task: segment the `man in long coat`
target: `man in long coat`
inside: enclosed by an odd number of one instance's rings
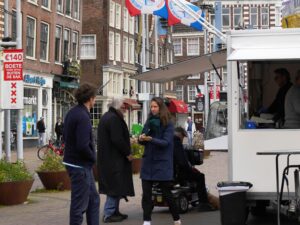
[[[127,196],[134,196],[134,192],[131,163],[132,159],[129,134],[128,128],[123,118],[126,108],[123,100],[119,99],[114,99],[108,111],[101,118],[98,128],[98,163],[99,185],[99,193],[108,195],[107,197],[104,208],[103,222],[107,223],[110,222],[119,222],[129,217],[119,212],[119,203],[121,198],[125,198]]]

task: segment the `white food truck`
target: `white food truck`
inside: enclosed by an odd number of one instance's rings
[[[300,129],[281,129],[269,119],[259,118],[256,129],[247,129],[247,123],[262,106],[268,107],[275,98],[278,87],[274,80],[274,70],[280,68],[286,68],[290,74],[293,83],[296,71],[300,70],[300,29],[275,29],[273,30],[236,30],[227,32],[226,36],[227,42],[227,51],[221,51],[209,54],[142,73],[134,77],[139,80],[155,82],[164,82],[219,68],[227,65],[228,103],[228,142],[229,164],[229,181],[246,181],[253,184],[247,195],[248,203],[258,210],[264,211],[266,205],[276,200],[276,177],[275,156],[257,155],[257,152],[292,151],[300,150]],[[292,170],[287,177],[289,178],[289,185],[290,197],[294,197],[294,171]],[[287,164],[287,156],[279,156],[279,174]],[[300,164],[300,155],[291,155],[290,164]],[[283,200],[287,200],[287,193],[284,193]]]

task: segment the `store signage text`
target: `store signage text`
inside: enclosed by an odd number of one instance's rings
[[[46,80],[42,77],[36,76],[32,76],[27,74],[25,75],[24,76],[24,82],[30,84],[36,84],[42,86],[44,86],[46,84]]]
[[[24,104],[27,105],[37,105],[37,97],[35,96],[31,96],[33,97],[24,97]]]
[[[3,52],[3,59],[2,57],[3,63],[0,70],[1,74],[0,79],[1,91],[0,96],[1,94],[1,109],[23,109],[24,106],[23,101],[23,49],[4,49]]]

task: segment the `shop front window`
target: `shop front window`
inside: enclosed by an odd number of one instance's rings
[[[92,124],[94,128],[98,127],[98,125],[100,121],[100,119],[102,115],[102,102],[96,102],[94,106],[90,111],[92,120]]]
[[[22,126],[23,136],[26,137],[36,137],[37,135],[37,128],[36,126],[38,118],[37,112],[38,114],[38,91],[37,89],[29,88],[24,88],[24,106],[22,122]]]

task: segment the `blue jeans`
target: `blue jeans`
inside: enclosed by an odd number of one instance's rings
[[[78,168],[66,166],[69,176],[71,180],[71,195],[70,218],[70,225],[81,225],[83,220],[83,214],[86,213],[87,223],[89,225],[99,225],[99,216],[100,198],[98,193],[96,189],[94,177],[91,169],[83,168]]]
[[[116,197],[110,196],[107,195],[106,201],[104,207],[104,218],[110,217],[111,216],[115,213],[119,212],[119,207],[120,197]]]
[[[188,139],[188,145],[191,146],[193,145],[193,135],[192,131],[187,131]]]

